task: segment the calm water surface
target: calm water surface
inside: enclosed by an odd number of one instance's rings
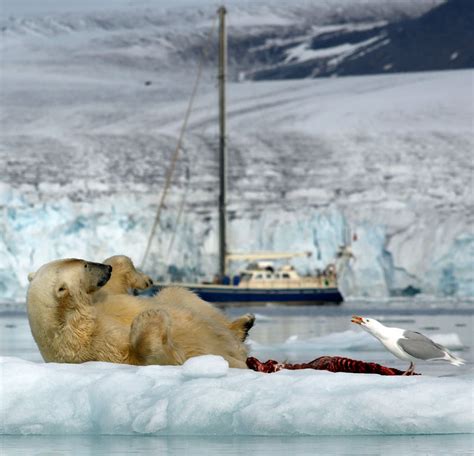
[[[474,446],[474,435],[460,435],[352,436],[331,436],[313,437],[309,436],[289,437],[221,436],[217,437],[201,436],[160,437],[140,436],[27,436],[20,437],[5,436],[2,443],[2,455],[29,455],[34,456],[71,454],[77,456],[120,455],[146,455],[225,456],[229,455],[282,456],[311,455],[381,455],[385,456],[424,455],[461,455],[472,454]]]

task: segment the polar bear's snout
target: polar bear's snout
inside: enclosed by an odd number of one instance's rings
[[[109,280],[111,276],[112,270],[112,266],[104,264],[98,263],[89,262],[85,262],[84,265],[85,270],[89,273],[93,282],[95,282],[96,286],[100,288],[106,284]]]
[[[105,272],[103,273],[103,277],[99,280],[98,285],[100,287],[104,286],[109,280],[111,276],[112,270],[112,266],[108,265],[100,265],[105,267]]]

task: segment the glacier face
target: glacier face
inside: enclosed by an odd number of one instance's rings
[[[228,91],[229,197],[229,239],[231,251],[268,250],[312,251],[312,258],[294,262],[302,273],[309,273],[333,260],[339,246],[356,234],[352,247],[354,255],[340,280],[345,296],[385,296],[410,286],[430,295],[474,296],[473,260],[472,159],[472,71],[465,71],[290,81],[229,83]],[[0,170],[0,301],[24,299],[27,273],[57,257],[81,257],[98,261],[120,252],[140,262],[187,104],[197,54],[189,54],[195,37],[203,38],[210,25],[207,16],[191,9],[187,16],[165,9],[150,16],[145,10],[128,14],[119,0],[120,11],[96,12],[78,10],[64,14],[6,18],[2,54],[0,162],[7,165]],[[155,277],[177,280],[210,279],[217,267],[217,107],[212,68],[207,67],[173,182],[146,271]],[[266,27],[283,23],[297,29],[297,15],[281,6],[271,14],[263,2],[254,7],[267,14]],[[252,34],[257,26],[250,18],[251,4],[236,9],[231,33]]]
[[[65,197],[54,202],[27,204],[19,194],[5,206],[0,246],[3,261],[0,270],[1,298],[9,300],[22,300],[27,286],[27,274],[46,262],[63,257],[77,257],[100,261],[117,252],[129,255],[137,264],[141,261],[156,206],[148,201],[149,196],[115,194],[92,202],[73,202]],[[387,249],[386,226],[367,222],[349,226],[358,237],[352,244],[353,259],[344,268],[340,280],[342,289],[346,296],[387,296],[393,291],[410,285],[419,287],[429,295],[472,296],[472,237],[466,235],[455,238],[451,247],[446,248],[447,253],[426,267],[426,275],[410,273],[395,266],[392,254]],[[302,274],[311,273],[333,261],[337,251],[347,238],[349,224],[340,209],[334,205],[324,209],[291,211],[274,208],[262,210],[255,218],[240,216],[230,221],[229,236],[235,246],[245,246],[248,251],[268,250],[273,251],[310,251],[313,255],[308,259],[295,259],[294,264]],[[144,269],[162,280],[188,281],[197,279],[209,279],[217,265],[217,221],[215,215],[197,216],[191,212],[183,213],[177,227],[178,210],[168,210],[162,218],[158,234]],[[236,263],[233,267],[235,273],[242,264]],[[436,250],[431,254],[428,258],[439,254]]]
[[[385,377],[367,374],[352,374],[305,370],[264,374],[246,370],[230,369],[222,358],[209,355],[188,360],[183,366],[153,366],[139,367],[92,362],[80,365],[42,364],[6,357],[0,358],[0,369],[3,381],[0,386],[0,412],[3,418],[0,429],[1,434],[56,434],[249,435],[345,435],[456,434],[472,432],[472,375],[453,377]]]

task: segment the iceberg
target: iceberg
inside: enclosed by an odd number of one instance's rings
[[[332,333],[324,336],[301,340],[296,336],[289,337],[284,345],[294,346],[303,345],[312,345],[328,349],[338,349],[356,351],[371,351],[383,349],[379,341],[369,334],[358,331],[353,331],[350,330],[338,333]],[[429,336],[435,342],[439,343],[452,350],[460,350],[464,347],[457,333],[448,333],[444,334],[433,334]]]
[[[0,414],[3,418],[0,427],[1,434],[36,434],[213,435],[351,435],[408,434],[452,434],[473,432],[474,420],[472,412],[472,375],[453,377],[384,377],[376,375],[333,373],[308,370],[263,374],[248,370],[229,369],[221,358],[212,355],[191,359],[183,366],[152,366],[140,367],[93,362],[80,365],[54,364],[40,364],[9,357],[1,357]]]

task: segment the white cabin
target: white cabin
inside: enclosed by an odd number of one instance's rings
[[[315,276],[305,277],[301,277],[292,265],[285,265],[281,267],[276,267],[271,261],[257,261],[259,262],[250,263],[245,270],[240,273],[238,286],[244,288],[312,288],[316,287],[321,288],[328,288],[336,286],[336,278],[335,269],[332,264],[322,273]]]

